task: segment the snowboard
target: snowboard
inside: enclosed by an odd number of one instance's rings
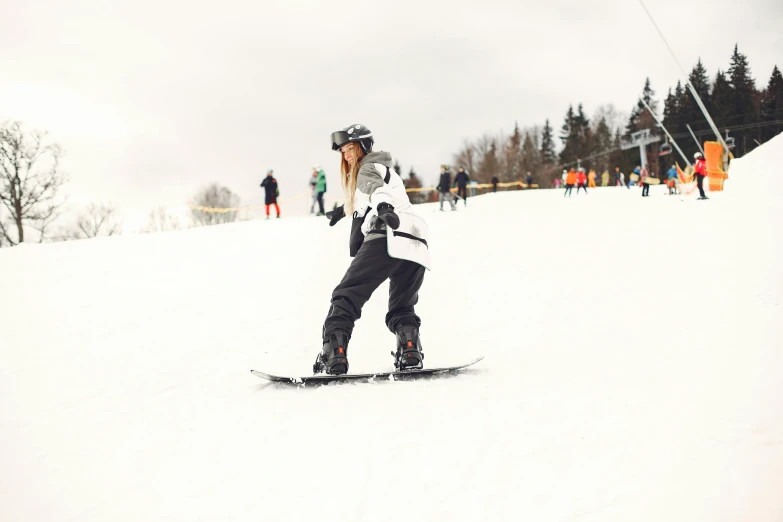
[[[319,384],[327,384],[331,382],[360,381],[383,380],[411,380],[423,377],[450,372],[454,373],[471,366],[481,361],[484,357],[482,356],[472,361],[462,365],[446,367],[416,369],[404,371],[392,371],[372,373],[335,375],[321,374],[300,377],[272,375],[256,370],[251,370],[252,374],[258,377],[270,381],[296,385]]]

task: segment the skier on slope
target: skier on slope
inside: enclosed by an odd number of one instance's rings
[[[584,190],[587,195],[587,176],[585,172],[584,168],[579,168],[577,175],[577,196],[580,188]]]
[[[458,190],[457,194],[463,201],[465,208],[467,204],[467,185],[469,181],[469,176],[465,170],[464,166],[460,166],[459,170],[455,177],[454,182],[456,185]]]
[[[702,153],[697,151],[694,155],[695,164],[694,165],[694,172],[696,176],[697,180],[697,185],[701,196],[697,199],[704,200],[708,199],[704,192],[703,185],[704,179],[707,174],[706,167],[706,162]]]
[[[437,187],[440,207],[440,211],[443,211],[443,202],[448,200],[452,211],[456,211],[456,203],[450,191],[451,187],[451,175],[447,165],[442,165],[440,174],[439,183]]]
[[[565,187],[564,197],[566,196],[571,197],[572,189],[576,183],[577,177],[576,173],[572,167],[565,175]]]
[[[343,278],[333,292],[329,311],[322,330],[323,345],[313,367],[314,373],[343,374],[348,372],[348,346],[356,320],[360,318],[362,308],[374,291],[386,280],[390,279],[389,311],[386,315],[386,325],[397,337],[397,350],[393,353],[397,370],[405,370],[423,367],[423,356],[419,333],[421,321],[414,310],[429,258],[426,222],[411,212],[411,205],[402,180],[392,168],[392,158],[388,152],[373,151],[374,139],[370,129],[357,124],[331,134],[332,149],[341,153],[341,178],[345,199],[344,205],[326,214],[331,226],[347,215],[353,216],[349,244],[350,256],[354,258]]]
[[[277,202],[277,198],[279,197],[279,191],[277,181],[273,176],[273,169],[268,169],[266,178],[262,181],[260,185],[265,191],[265,201],[266,219],[269,219],[270,215],[270,205],[274,205],[276,212],[276,217],[280,219],[280,209]]]

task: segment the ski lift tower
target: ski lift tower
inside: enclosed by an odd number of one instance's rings
[[[630,139],[621,141],[621,149],[626,150],[633,148],[638,147],[640,152],[640,165],[643,169],[647,164],[646,146],[649,144],[659,142],[661,138],[658,136],[651,135],[651,129],[644,129],[639,131],[632,133]]]

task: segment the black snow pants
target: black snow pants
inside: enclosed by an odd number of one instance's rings
[[[699,188],[700,197],[705,198],[706,196],[703,188],[703,184],[705,176],[701,174],[696,174],[697,182],[698,190]]]
[[[467,188],[466,186],[458,185],[458,191],[457,193],[460,198],[462,198],[465,205],[466,207],[467,193]]]
[[[351,336],[355,321],[361,317],[361,310],[372,294],[386,279],[390,279],[389,309],[385,319],[387,327],[393,332],[403,326],[420,326],[421,320],[413,310],[418,301],[418,292],[423,282],[425,268],[414,262],[393,258],[388,255],[386,237],[377,239],[365,240],[353,260],[342,280],[333,291],[329,313],[324,323],[322,333],[324,338],[337,331],[342,331]]]

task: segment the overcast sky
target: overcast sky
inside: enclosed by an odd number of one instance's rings
[[[217,180],[241,195],[243,204],[258,204],[263,200],[258,184],[268,168],[275,169],[283,198],[306,190],[312,164],[322,164],[328,173],[330,199],[338,197],[337,156],[329,147],[330,132],[357,122],[373,129],[377,149],[390,151],[407,172],[412,164],[427,183],[435,180],[439,164],[450,161],[464,139],[519,126],[542,124],[548,117],[558,131],[569,103],[583,102],[588,116],[601,104],[614,103],[620,111],[629,112],[649,75],[660,100],[682,75],[637,1],[464,1],[396,0],[384,2],[250,1],[197,2],[177,0],[115,2],[92,0],[0,0],[0,120],[22,120],[28,128],[44,129],[68,151],[62,165],[72,178],[67,188],[73,201],[112,201],[126,209],[181,205],[203,184]],[[649,7],[687,71],[701,56],[711,76],[728,65],[735,41],[748,58],[758,85],[765,86],[774,65],[783,66],[783,1],[750,0],[741,4],[728,0],[704,1],[646,0]]]

